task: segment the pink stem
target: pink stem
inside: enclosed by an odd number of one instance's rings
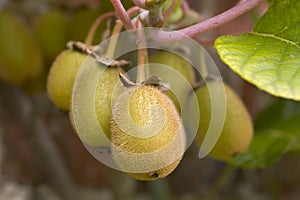
[[[188,37],[194,37],[204,32],[208,31],[228,22],[236,18],[252,9],[264,0],[241,0],[239,3],[230,9],[220,14],[192,26],[175,31],[166,31],[161,29],[157,29],[153,32],[153,36],[155,40],[167,42],[176,41],[187,38]]]
[[[100,16],[96,19],[91,27],[85,40],[85,44],[88,46],[92,45],[94,37],[95,34],[100,24],[105,20],[111,17],[114,17],[115,15],[115,13],[113,12],[110,12],[106,13]]]
[[[140,11],[141,8],[137,6],[136,6],[129,8],[127,11],[128,15],[131,16],[135,13],[135,12]]]
[[[190,7],[187,1],[188,0],[182,0],[182,2],[181,6],[184,12],[188,12],[190,9]]]
[[[125,29],[130,30],[130,29],[134,29],[135,27],[132,23],[130,18],[123,5],[120,0],[111,0],[111,2],[114,8],[123,24],[125,28]]]

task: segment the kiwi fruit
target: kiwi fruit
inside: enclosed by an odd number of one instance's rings
[[[83,62],[87,56],[87,54],[74,50],[69,50],[69,49],[61,52],[57,57],[53,63],[50,69],[47,82],[47,89],[49,97],[58,108],[64,111],[70,111],[70,104],[73,87],[76,76],[79,69]]]
[[[65,15],[62,11],[58,10],[51,10],[40,16],[40,18],[36,21],[35,28],[35,34],[38,42],[45,56],[45,57],[48,62],[52,62],[59,53],[63,50],[64,50],[68,37],[68,21]]]
[[[188,97],[188,95],[192,85],[194,85],[195,81],[195,73],[193,68],[191,64],[186,60],[180,56],[174,53],[166,51],[161,51],[152,55],[149,59],[149,63],[154,63],[164,65],[170,67],[167,70],[165,67],[157,65],[150,66],[150,74],[156,75],[162,79],[162,82],[166,82],[170,84],[170,90],[165,93],[173,100],[177,109],[181,114],[181,109],[180,102],[184,104]],[[185,100],[181,102],[178,98]],[[185,79],[185,82],[182,81]]]
[[[224,124],[219,138],[215,145],[209,154],[212,157],[216,159],[225,161],[230,159],[236,155],[246,150],[251,141],[253,133],[253,126],[251,118],[245,106],[239,97],[227,84],[218,81],[208,82],[206,85],[199,88],[195,91],[198,101],[200,112],[200,120],[199,124],[198,133],[196,137],[196,142],[201,146],[205,137],[211,120],[212,111],[211,104],[211,96],[217,97],[218,94],[222,94],[222,89],[223,91],[225,87],[226,103],[226,115]],[[225,102],[219,102],[220,105]],[[214,93],[213,95],[210,93]]]
[[[186,142],[185,133],[181,120],[174,104],[168,97],[155,87],[148,85],[141,85],[128,88],[118,97],[113,107],[110,127],[111,131],[112,153],[115,161],[120,168],[131,176],[139,180],[153,180],[164,177],[171,173],[178,165],[182,157],[185,150],[185,146]]]
[[[1,45],[0,54],[0,79],[8,83],[18,85],[22,85],[25,81],[29,79],[34,78],[40,74],[43,70],[44,66],[42,53],[38,47],[37,43],[28,28],[28,26],[15,15],[9,12],[4,11],[0,11],[0,47]]]
[[[70,119],[75,131],[83,143],[91,147],[109,147],[110,129],[109,125],[112,113],[112,102],[115,96],[122,92],[123,86],[120,81],[119,74],[125,72],[119,67],[106,66],[100,63],[92,56],[88,56],[77,74],[72,93],[72,104],[70,112]]]

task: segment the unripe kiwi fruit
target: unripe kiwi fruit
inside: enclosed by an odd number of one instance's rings
[[[239,97],[228,85],[217,81],[212,82],[208,82],[207,85],[199,88],[195,92],[198,100],[200,112],[200,119],[198,133],[196,139],[197,143],[201,145],[205,137],[211,120],[212,111],[211,106],[211,93],[215,93],[212,96],[216,97],[218,94],[222,95],[223,88],[225,88],[226,102],[226,115],[225,120],[222,131],[219,138],[217,142],[209,154],[212,157],[218,160],[228,160],[238,154],[242,152],[247,148],[251,141],[253,133],[253,126],[251,118],[245,106]],[[224,102],[220,102],[221,106]]]
[[[8,83],[16,84],[21,85],[27,80],[33,78],[39,74],[44,68],[43,59],[42,55],[34,38],[27,27],[18,17],[11,13],[3,11],[0,11],[0,75],[0,79]]]
[[[72,92],[75,79],[78,71],[84,60],[87,56],[87,54],[78,51],[72,50],[65,50],[59,54],[53,63],[50,69],[47,82],[47,88],[48,94],[50,98],[57,107],[64,111],[69,111]]]
[[[112,113],[112,104],[113,98],[118,96],[124,88],[120,81],[119,74],[124,72],[120,67],[107,67],[100,63],[93,57],[89,56],[84,62],[79,72],[78,72],[74,86],[72,97],[72,106],[70,112],[70,119],[74,129],[83,143],[92,147],[109,147],[110,130],[109,126]],[[88,120],[94,116],[96,116],[95,120]]]
[[[141,85],[128,88],[118,98],[113,107],[111,123],[111,142],[114,144],[112,148],[113,157],[120,169],[126,172],[131,176],[139,180],[153,180],[167,176],[176,168],[184,153],[186,140],[185,133],[180,117],[172,101],[164,94],[156,88],[149,86]]]
[[[186,79],[186,81],[192,85],[195,83],[195,75],[194,70],[190,63],[186,60],[178,55],[175,55],[177,54],[166,51],[162,51],[154,54],[149,58],[149,63],[155,63],[168,66],[170,68],[178,73]],[[180,81],[179,80],[174,73],[171,73],[165,72],[165,69],[163,69],[163,66],[159,66],[155,67],[150,67],[150,74],[154,74],[161,78],[163,83],[164,82],[168,82],[170,85],[170,90],[165,93],[171,98],[179,112],[181,112],[181,109],[180,104],[178,98],[179,97],[187,99],[188,98],[189,90],[190,88],[188,87]],[[179,91],[175,93],[174,95],[174,90]]]
[[[49,61],[53,61],[58,54],[63,50],[64,50],[68,37],[68,22],[64,13],[58,10],[50,10],[41,16],[37,21],[35,25],[35,33],[38,42],[48,62]]]

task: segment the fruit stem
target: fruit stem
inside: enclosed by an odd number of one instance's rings
[[[166,42],[178,41],[184,39],[188,37],[194,37],[220,26],[242,15],[249,11],[264,1],[262,0],[241,0],[240,2],[233,7],[226,11],[213,17],[206,20],[200,22],[194,25],[175,31],[171,31],[160,29],[155,29],[152,34],[153,38],[157,41]]]
[[[190,11],[191,9],[187,1],[188,0],[182,0],[182,2],[181,6],[183,10],[185,13]]]
[[[117,44],[118,38],[117,34],[119,34],[123,27],[123,25],[122,21],[118,20],[117,19],[111,35],[115,37],[111,37],[110,40],[109,45],[107,50],[106,55],[108,58],[114,59],[114,55],[116,46]],[[136,12],[140,10],[140,8],[136,6],[131,8],[128,11],[128,15],[130,16],[134,14]]]
[[[93,42],[95,34],[97,30],[101,23],[109,18],[116,16],[114,12],[109,12],[107,13],[106,13],[98,17],[94,22],[89,30],[89,31],[84,43],[85,43],[87,47],[91,46]]]
[[[115,48],[116,48],[117,43],[118,39],[118,35],[116,34],[119,34],[123,26],[122,22],[120,20],[116,20],[116,22],[112,32],[111,36],[114,36],[110,38],[110,40],[106,54],[107,57],[109,58],[114,59]]]
[[[126,11],[121,1],[119,0],[111,0],[111,2],[114,8],[123,24],[125,28],[125,29],[130,30],[135,28],[133,23],[131,21],[130,17]]]
[[[137,29],[137,35],[138,53],[138,59],[137,66],[138,64],[137,71],[137,78],[136,82],[139,83],[140,83],[146,80],[146,72],[145,63],[149,62],[148,61],[148,55],[146,46],[146,42],[143,28],[141,20],[139,19],[136,24]]]

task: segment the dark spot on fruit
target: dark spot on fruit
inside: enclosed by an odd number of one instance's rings
[[[150,174],[150,177],[153,178],[158,178],[160,176],[156,173],[154,172]]]

